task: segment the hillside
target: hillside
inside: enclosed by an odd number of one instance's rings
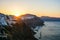
[[[60,18],[53,17],[43,16],[40,18],[45,21],[60,21]]]
[[[0,40],[39,40],[33,36],[37,33],[35,32],[37,30],[38,31],[38,29],[35,30],[35,29],[38,26],[38,28],[41,27],[44,25],[44,21],[41,20],[40,18],[34,15],[30,14],[28,16],[27,14],[20,16],[19,17],[13,16],[13,15],[5,15],[0,13],[1,16],[0,16],[0,35],[1,37],[0,37]],[[1,36],[2,34],[3,36]],[[2,39],[2,37],[4,38]],[[4,35],[5,35],[5,36]],[[4,36],[4,37],[3,36]]]

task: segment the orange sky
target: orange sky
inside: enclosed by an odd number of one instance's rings
[[[0,0],[0,12],[5,14],[12,15],[17,15],[15,14],[20,15],[27,13],[33,14],[39,16],[47,16],[56,17],[60,17],[60,1],[58,0]]]
[[[47,13],[35,11],[28,11],[16,12],[16,13],[12,11],[4,10],[0,10],[0,12],[6,14],[11,15],[18,14],[22,15],[28,13],[33,14],[39,16],[47,16],[56,17],[60,17],[60,14],[52,13]]]

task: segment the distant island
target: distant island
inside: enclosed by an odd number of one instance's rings
[[[40,18],[44,21],[60,21],[60,18],[55,17],[43,16],[41,17]]]

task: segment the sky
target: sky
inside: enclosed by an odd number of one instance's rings
[[[56,17],[60,17],[60,0],[0,0],[0,12],[6,14],[11,15],[18,14],[22,14],[29,13],[39,16],[47,16]]]

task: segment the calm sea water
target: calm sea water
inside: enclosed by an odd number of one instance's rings
[[[41,35],[42,38],[38,40],[60,40],[60,22],[53,21],[55,22],[49,21],[51,22],[47,21],[45,23],[45,27],[44,25],[41,31],[42,35],[41,33],[42,37]],[[37,38],[39,36],[38,34]]]

